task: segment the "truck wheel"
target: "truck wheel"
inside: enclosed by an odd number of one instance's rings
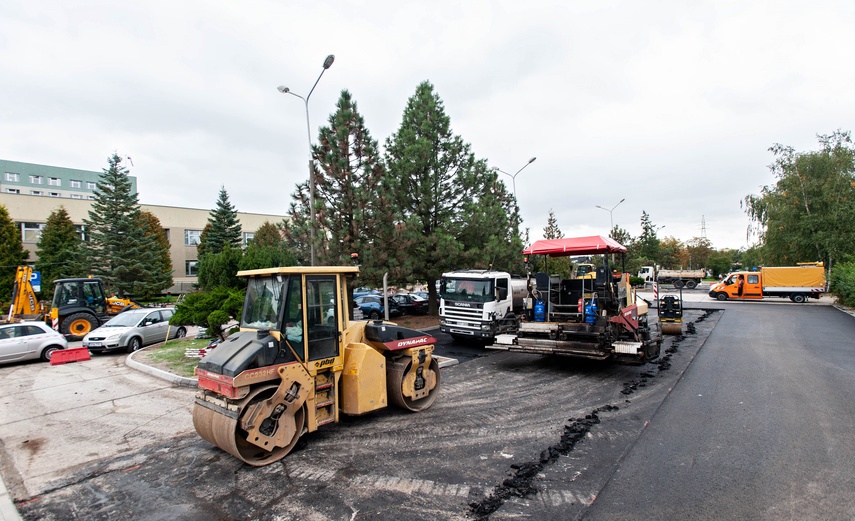
[[[678,289],[682,288],[684,285],[684,281],[678,279],[673,282],[673,286]]]
[[[692,280],[688,281],[685,284],[688,289],[694,289],[696,288],[698,284],[696,281]]]
[[[61,332],[65,335],[74,340],[80,340],[97,326],[97,319],[93,316],[86,313],[75,313],[64,318],[61,327]]]
[[[718,294],[717,292],[716,299],[719,301],[726,301],[728,298],[727,294],[723,292],[719,292]]]
[[[801,294],[794,294],[790,296],[790,299],[795,303],[804,303],[806,300],[805,296]]]

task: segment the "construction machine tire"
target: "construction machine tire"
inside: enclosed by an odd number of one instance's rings
[[[417,399],[412,399],[404,394],[404,380],[413,362],[408,358],[398,361],[389,363],[387,373],[387,390],[390,401],[396,405],[406,410],[413,412],[418,412],[426,409],[430,407],[436,399],[440,388],[440,378],[439,365],[437,359],[432,357],[428,370],[433,372],[435,376],[435,384],[434,388],[430,390],[427,396]]]
[[[61,332],[72,340],[80,340],[91,331],[97,327],[97,319],[93,316],[87,313],[75,313],[64,318],[61,327]]]
[[[250,405],[267,399],[277,391],[276,384],[257,388],[238,403],[238,413],[236,419],[196,403],[192,415],[194,427],[202,438],[246,463],[253,466],[263,466],[280,460],[293,449],[305,429],[305,408],[301,406],[293,417],[280,416],[278,428],[293,428],[293,437],[284,447],[275,447],[270,451],[246,441],[247,433],[240,425],[240,420]]]
[[[669,335],[682,335],[682,323],[661,323],[660,327],[662,334]]]

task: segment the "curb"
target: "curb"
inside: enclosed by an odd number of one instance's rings
[[[125,364],[131,368],[150,375],[170,382],[177,385],[182,386],[195,388],[198,384],[197,378],[189,378],[180,376],[142,363],[134,360],[134,356],[144,350],[140,350],[129,355],[126,359]],[[154,346],[150,346],[144,349],[147,349]]]

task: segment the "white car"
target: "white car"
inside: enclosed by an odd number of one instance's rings
[[[123,349],[130,353],[138,350],[145,346],[165,341],[168,333],[170,338],[183,338],[186,334],[186,329],[182,326],[170,326],[168,322],[174,312],[172,308],[152,309],[141,308],[124,311],[112,318],[101,326],[87,334],[83,340],[82,345],[94,353],[119,349]]]
[[[55,351],[69,347],[66,338],[54,330],[44,322],[36,321],[0,324],[0,363],[14,362],[16,361],[40,358],[48,362]]]

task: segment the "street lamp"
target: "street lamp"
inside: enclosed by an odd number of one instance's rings
[[[610,214],[610,222],[611,226],[610,231],[614,230],[613,217],[613,212],[617,207],[618,206],[625,201],[625,197],[624,199],[622,199],[615,205],[610,209],[605,208],[599,205],[595,205],[596,208],[599,208],[609,212]]]
[[[513,189],[515,200],[515,202],[517,198],[515,188],[515,177],[525,168],[536,160],[536,157],[532,157],[529,161],[514,174],[510,174],[498,168],[494,167],[495,170],[506,175],[509,175],[512,179]]]
[[[291,91],[287,86],[281,85],[276,88],[281,93],[290,94],[303,100],[305,106],[309,152],[309,156],[310,204],[310,217],[311,225],[310,248],[310,258],[311,266],[314,266],[316,261],[315,254],[315,238],[316,234],[314,201],[315,191],[315,184],[313,163],[314,163],[312,148],[311,130],[309,118],[309,108],[308,106],[310,97],[324,73],[334,62],[334,55],[328,55],[323,63],[323,69],[308,94],[305,98]]]

